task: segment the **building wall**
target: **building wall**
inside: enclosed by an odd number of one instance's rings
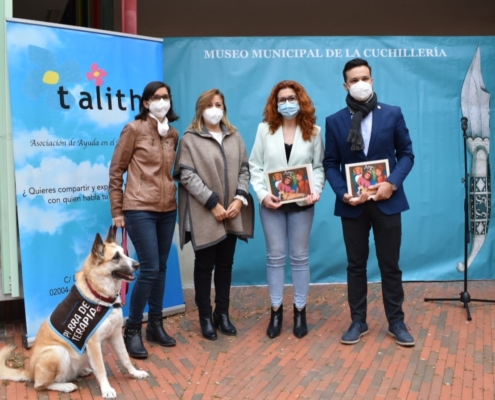
[[[404,35],[427,36],[458,36],[495,35],[495,0],[476,0],[457,2],[446,0],[376,0],[372,2],[313,0],[298,1],[294,0],[252,0],[246,1],[216,0],[212,2],[200,2],[196,0],[167,1],[157,0],[138,1],[138,34],[152,37],[189,36],[383,36],[400,36]]]
[[[365,3],[357,1],[352,2],[320,0],[251,0],[247,1],[217,0],[213,2],[201,2],[197,0],[166,1],[161,0],[140,0],[138,4],[138,34],[151,37],[210,36],[378,36],[383,35],[458,36],[495,35],[495,0],[475,0],[459,2],[450,0],[377,0]],[[5,0],[13,5],[13,17],[18,18],[29,19],[47,22],[59,22],[68,4],[66,0]],[[122,0],[105,0],[112,1],[115,15],[114,30],[121,31],[121,8]]]

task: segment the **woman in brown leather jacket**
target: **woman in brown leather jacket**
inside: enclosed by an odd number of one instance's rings
[[[170,87],[163,82],[153,81],[146,86],[141,97],[140,110],[134,121],[125,126],[116,147],[111,161],[109,189],[113,222],[116,227],[126,227],[130,238],[136,250],[141,267],[130,298],[129,314],[124,333],[124,339],[129,356],[136,358],[146,358],[148,354],[141,337],[141,330],[143,314],[146,304],[149,306],[146,339],[164,346],[174,346],[176,341],[165,332],[162,322],[162,308],[164,295],[167,261],[175,228],[177,208],[175,192],[176,188],[171,175],[178,139],[178,131],[167,124],[179,118],[173,111]],[[127,171],[127,182],[123,191],[123,176]]]

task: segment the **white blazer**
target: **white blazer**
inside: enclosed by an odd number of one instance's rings
[[[289,161],[287,161],[282,127],[279,127],[275,133],[270,134],[268,123],[264,122],[259,124],[254,145],[249,160],[251,177],[250,182],[257,196],[260,204],[269,193],[266,182],[265,172],[305,164],[312,164],[313,172],[313,182],[315,190],[320,194],[323,190],[325,182],[325,176],[322,162],[324,155],[324,151],[323,140],[320,132],[321,128],[315,125],[315,134],[310,141],[303,140],[301,129],[297,126]],[[296,203],[302,206],[306,204],[304,200]]]

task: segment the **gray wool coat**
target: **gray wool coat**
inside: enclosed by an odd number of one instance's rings
[[[180,142],[174,168],[174,179],[179,182],[179,219],[180,247],[191,240],[195,251],[214,245],[226,238],[227,234],[233,234],[244,240],[253,237],[254,225],[254,212],[253,199],[249,192],[249,182],[250,178],[248,158],[244,142],[239,132],[226,133],[226,128],[222,125],[225,135],[220,145],[205,128],[202,132],[186,131]],[[218,222],[210,210],[219,202],[226,210],[236,195],[242,195],[248,202],[248,206],[243,205],[240,212],[235,218]]]

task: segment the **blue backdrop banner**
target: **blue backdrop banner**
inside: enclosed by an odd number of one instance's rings
[[[102,32],[78,30],[60,26],[45,26],[10,20],[7,24],[8,57],[12,113],[17,201],[23,281],[28,339],[35,336],[41,324],[68,293],[74,283],[74,274],[83,264],[90,252],[96,232],[105,237],[112,222],[108,197],[108,170],[114,147],[125,124],[133,120],[139,109],[140,95],[145,85],[152,80],[162,80],[162,40],[113,35]],[[174,243],[168,265],[168,275],[164,308],[184,304],[183,300],[176,244]],[[131,245],[130,255],[136,257]]]
[[[346,106],[342,70],[346,62],[355,57],[366,58],[372,67],[374,85],[379,101],[401,107],[413,141],[415,164],[404,185],[411,209],[402,215],[403,228],[401,262],[404,280],[455,280],[463,278],[462,271],[464,235],[464,167],[463,134],[459,120],[464,114],[469,120],[469,173],[475,177],[472,183],[473,240],[468,273],[471,279],[487,279],[495,277],[494,231],[486,229],[493,219],[489,214],[491,206],[490,165],[490,116],[494,113],[489,94],[495,91],[495,37],[306,37],[166,38],[163,43],[164,75],[174,93],[174,105],[182,116],[178,126],[182,133],[193,118],[196,99],[205,89],[218,88],[225,94],[230,122],[238,127],[250,152],[269,92],[277,82],[287,79],[296,80],[306,88],[317,110],[317,123],[325,131],[325,117]],[[333,215],[334,195],[328,183],[317,206],[310,248],[311,282],[344,282],[346,278],[346,261],[340,220]],[[234,284],[266,284],[265,247],[263,234],[258,217],[253,241],[238,244],[234,267]],[[380,280],[373,243],[371,243],[368,276],[369,281]],[[287,282],[291,280],[287,267]]]

